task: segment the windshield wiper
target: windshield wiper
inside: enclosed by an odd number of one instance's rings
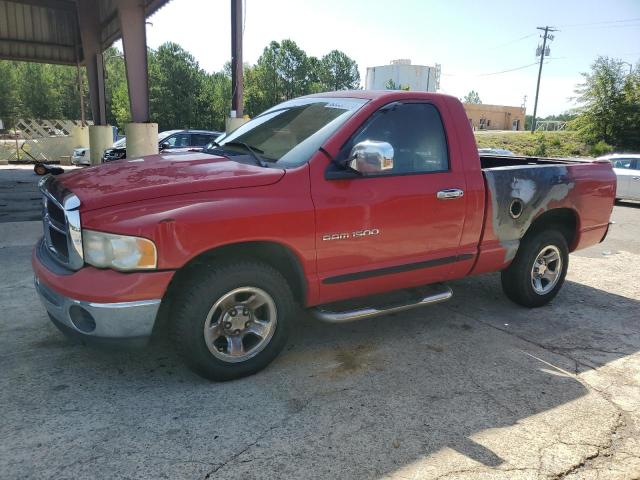
[[[259,166],[264,167],[268,166],[267,162],[258,154],[265,152],[255,147],[252,147],[246,143],[241,141],[230,141],[219,147],[223,148],[228,145],[234,146],[235,145],[240,146],[247,150],[256,161]]]

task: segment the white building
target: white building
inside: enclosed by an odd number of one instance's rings
[[[419,65],[412,65],[409,59],[392,60],[389,65],[370,67],[367,68],[365,84],[365,89],[370,90],[399,89],[408,89],[412,91],[422,91],[435,92],[439,89],[440,81],[441,66],[437,63],[434,67]]]

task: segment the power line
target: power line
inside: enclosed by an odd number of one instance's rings
[[[575,24],[564,25],[560,25],[561,28],[571,28],[576,27],[591,26],[607,24],[614,24],[631,22],[640,21],[640,17],[636,17],[638,18],[625,19],[613,20],[594,22]]]
[[[513,40],[487,49],[488,51],[494,50],[508,46],[528,38],[530,38],[536,35],[535,33],[527,35],[526,35]]]
[[[591,30],[605,29],[614,30],[612,29],[618,30],[626,28],[640,28],[640,22],[636,23],[630,24],[623,24],[598,25],[583,28]]]
[[[497,75],[511,72],[520,70],[531,67],[531,66],[538,65],[537,61],[530,64],[501,71],[495,72],[478,74],[474,75],[467,75],[447,73],[442,73],[442,75],[447,76],[452,76],[479,77]],[[546,64],[553,60],[565,59],[569,57],[548,57],[545,62]]]
[[[487,76],[497,75],[515,71],[531,67],[538,64],[538,62],[537,61],[530,64],[514,68],[501,71],[497,72],[487,73],[475,75],[478,77]]]

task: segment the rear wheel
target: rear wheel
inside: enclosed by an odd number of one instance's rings
[[[208,379],[223,381],[250,375],[264,368],[275,358],[285,345],[294,309],[293,297],[289,285],[279,272],[268,265],[256,262],[230,262],[199,270],[183,287],[175,308],[175,342],[179,351],[188,364],[195,372]]]
[[[514,260],[508,268],[502,271],[501,277],[503,289],[508,298],[518,304],[531,308],[539,307],[547,304],[557,295],[564,282],[568,265],[568,248],[565,238],[560,232],[553,230],[548,230],[535,233],[524,238]]]

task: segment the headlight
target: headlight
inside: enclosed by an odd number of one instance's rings
[[[124,271],[147,269],[155,269],[157,265],[157,251],[154,243],[147,239],[136,237],[111,234],[88,230],[82,230],[84,260],[89,264],[99,268],[111,268]]]

